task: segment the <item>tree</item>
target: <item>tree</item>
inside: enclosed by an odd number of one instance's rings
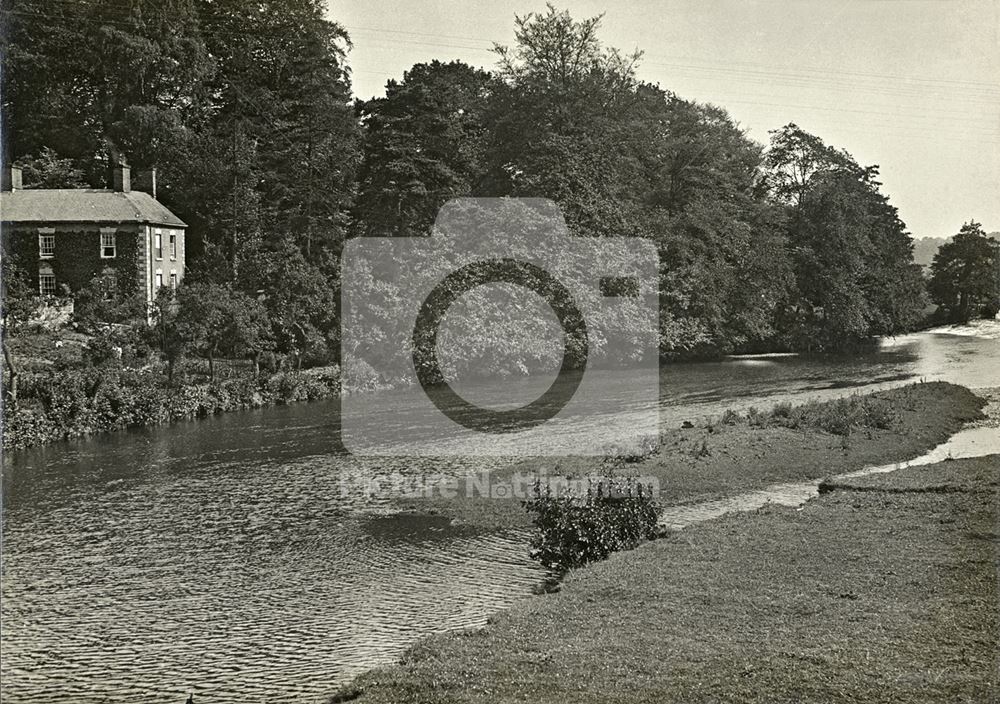
[[[187,349],[208,360],[210,380],[214,380],[215,359],[222,355],[237,358],[253,357],[256,362],[261,352],[270,346],[269,320],[262,304],[257,300],[229,286],[215,283],[191,283],[178,288],[176,314],[169,322],[172,329],[167,333],[176,337],[175,347]]]
[[[145,302],[137,292],[123,291],[113,269],[107,268],[91,279],[86,286],[77,291],[74,297],[74,319],[85,326],[92,327],[99,324],[145,324]]]
[[[486,136],[484,115],[491,93],[492,80],[489,74],[457,61],[446,64],[436,61],[427,64],[417,64],[405,73],[402,82],[388,81],[385,97],[359,103],[358,111],[364,130],[363,158],[359,172],[358,195],[355,207],[357,229],[367,236],[411,236],[427,234],[441,205],[451,197],[470,195],[481,179]]]
[[[5,366],[7,370],[6,398],[11,407],[16,407],[18,400],[18,369],[9,346],[10,335],[38,309],[39,303],[37,292],[28,283],[26,273],[14,253],[5,248],[0,257],[0,283],[2,287],[0,294],[0,338]]]
[[[213,70],[213,63],[202,40],[192,0],[113,0],[99,3],[67,2],[53,3],[42,0],[21,0],[5,11],[10,30],[4,53],[4,144],[8,157],[39,153],[47,147],[77,162],[94,186],[105,185],[108,168],[126,158],[136,167],[164,164],[185,129],[203,117],[205,79]]]
[[[931,275],[928,287],[933,301],[945,310],[950,320],[964,322],[979,315],[994,317],[1000,308],[1000,243],[988,237],[979,223],[972,221],[964,224],[953,240],[943,244],[934,258],[931,267]]]
[[[195,0],[201,21],[212,29],[206,33],[207,45],[219,68],[207,86],[215,98],[214,133],[221,147],[214,150],[222,155],[231,146],[233,166],[223,171],[231,177],[225,180],[240,201],[246,197],[239,192],[251,187],[259,196],[261,224],[258,228],[273,237],[290,238],[309,260],[325,251],[338,252],[345,230],[358,157],[358,129],[350,103],[350,84],[346,66],[346,52],[351,42],[344,28],[325,19],[325,8],[321,0]],[[237,240],[244,236],[238,214],[228,221],[230,236]],[[238,204],[223,211],[237,213]]]
[[[80,188],[86,186],[83,170],[77,167],[72,159],[62,158],[57,155],[55,151],[48,147],[43,147],[38,155],[34,157],[22,157],[18,163],[23,172],[23,184],[25,188]]]
[[[242,286],[259,291],[270,322],[270,334],[275,350],[281,355],[294,357],[297,368],[301,365],[305,355],[313,353],[320,357],[328,357],[330,348],[336,346],[338,290],[334,281],[323,272],[334,269],[331,262],[310,263],[292,242],[280,241],[263,248],[244,268]]]
[[[762,148],[747,137],[722,108],[685,101],[654,87],[641,86],[642,111],[633,123],[636,145],[632,147],[641,165],[635,198],[642,207],[641,231],[658,243],[661,257],[661,303],[663,352],[668,357],[725,353],[773,336],[775,312],[785,304],[793,280],[782,211],[767,201],[762,186]]]
[[[861,167],[848,153],[833,148],[793,124],[774,132],[766,160],[768,170],[766,182],[774,199],[785,207],[787,235],[795,271],[795,288],[786,308],[777,317],[788,345],[810,349],[834,349],[853,346],[875,335],[893,335],[908,330],[919,318],[924,302],[920,273],[912,258],[913,245],[897,212],[879,190],[878,167]]]
[[[628,55],[603,47],[597,37],[601,16],[577,22],[568,13],[548,5],[547,13],[516,17],[515,47],[496,47],[499,59],[498,79],[486,121],[490,134],[487,169],[482,195],[502,195],[552,198],[561,206],[571,230],[578,234],[599,235],[618,234],[629,229],[629,208],[635,164],[632,150],[624,146],[632,141],[630,108],[636,101],[635,67],[640,57],[639,52]]]

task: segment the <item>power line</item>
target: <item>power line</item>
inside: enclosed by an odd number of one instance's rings
[[[868,110],[768,102],[728,99],[727,102],[742,104],[756,104],[765,106],[853,113],[861,115],[882,115],[900,119],[942,121],[940,129],[952,128],[949,115],[967,117],[969,113],[943,110],[923,111],[917,114],[898,108],[891,113]],[[735,75],[746,80],[774,82],[776,78],[791,82],[799,81],[807,86],[822,85],[830,83],[806,77],[797,77],[793,74],[741,70],[718,67],[702,67],[685,64],[673,64],[650,62],[650,65],[686,70]],[[491,51],[481,47],[473,47],[442,42],[427,42],[411,40],[399,40],[400,43],[479,51]],[[100,25],[107,25],[134,28],[134,23],[122,20],[74,17],[72,21],[82,21]],[[248,32],[229,32],[202,26],[199,31],[207,37],[246,37]],[[420,36],[438,36],[426,33],[363,27],[353,27],[365,31]],[[44,12],[23,10],[15,8],[7,12],[43,18],[54,19],[59,16]],[[983,137],[993,137],[997,132],[966,124],[964,132],[972,130]],[[79,0],[49,0],[73,6],[95,7],[95,5]],[[857,86],[850,83],[850,88],[887,93],[887,88]],[[915,123],[911,125],[895,125],[909,127],[937,127],[933,125]],[[878,76],[875,74],[859,74],[855,72],[843,72],[844,75]],[[465,37],[461,39],[473,41],[488,41],[484,39]],[[199,24],[204,25],[205,21],[201,17]],[[261,32],[258,37],[270,36]],[[378,73],[375,71],[361,71],[365,73]],[[824,72],[836,75],[832,70]],[[928,79],[928,81],[936,81],[941,79]]]
[[[757,74],[769,77],[783,77],[801,80],[817,80],[812,74],[894,81],[903,83],[905,87],[917,88],[920,83],[939,88],[950,86],[993,90],[1000,97],[1000,83],[928,77],[919,77],[851,71],[810,66],[790,66],[745,62],[731,62],[729,66],[723,67],[714,65],[700,66],[677,62],[700,61],[694,57],[676,56],[644,51],[644,56],[663,59],[665,61],[651,61],[647,63],[668,67],[679,67],[697,70],[724,71],[746,74]],[[443,34],[357,25],[340,25],[348,30],[407,36],[425,37],[483,43],[488,46],[471,46],[438,42],[422,43],[427,45],[481,51],[492,51],[492,47],[498,43],[494,39],[476,36]],[[47,0],[46,5],[57,4],[81,7],[98,8],[100,4],[84,0]],[[247,32],[216,33],[216,35],[242,36]],[[120,8],[120,17],[128,16],[126,8]],[[745,69],[732,68],[733,64],[751,68]],[[199,23],[204,24],[206,18],[198,16]],[[25,12],[14,7],[10,12]],[[40,13],[51,18],[58,16]]]

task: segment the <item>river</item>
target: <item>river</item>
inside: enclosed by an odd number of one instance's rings
[[[242,413],[10,453],[3,467],[3,553],[0,697],[5,702],[183,702],[192,691],[196,702],[320,702],[337,686],[365,669],[394,660],[420,635],[484,624],[490,613],[517,605],[545,575],[527,559],[526,535],[516,532],[483,532],[448,524],[443,518],[392,515],[383,510],[385,499],[344,491],[343,479],[393,471],[414,476],[430,470],[458,475],[485,469],[482,458],[359,458],[339,451],[336,439],[337,403],[319,402]],[[861,357],[830,358],[766,355],[670,366],[661,372],[660,420],[664,427],[719,414],[725,409],[829,397],[925,379],[950,381],[983,390],[995,399],[1000,383],[1000,321],[988,321],[885,340],[877,352]],[[1000,433],[979,431],[969,453],[1000,452]],[[386,422],[409,402],[407,391],[383,394]],[[607,393],[628,396],[628,375],[607,374]],[[615,441],[607,423],[595,413],[593,428]]]

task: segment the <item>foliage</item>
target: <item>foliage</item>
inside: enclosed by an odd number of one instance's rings
[[[92,328],[99,324],[110,324],[143,323],[145,316],[145,303],[137,292],[123,290],[114,269],[107,268],[94,276],[88,284],[77,292],[74,297],[74,320],[85,328]]]
[[[29,283],[27,273],[21,264],[21,258],[17,253],[5,248],[0,259],[0,282],[2,286],[0,301],[2,308],[2,328],[4,339],[9,335],[18,331],[19,327],[29,319],[41,305],[41,300],[36,291]]]
[[[37,156],[23,158],[17,163],[22,169],[23,187],[28,188],[78,188],[86,186],[83,170],[77,167],[72,159],[62,158],[50,147],[43,147]]]
[[[4,52],[3,142],[8,163],[21,160],[27,184],[45,186],[106,185],[108,167],[125,160],[137,168],[158,167],[158,197],[188,223],[186,284],[175,301],[159,300],[152,311],[155,341],[170,368],[187,353],[212,360],[221,355],[306,366],[334,361],[339,343],[339,258],[346,235],[415,236],[427,234],[442,203],[458,195],[546,197],[558,203],[574,237],[636,235],[656,243],[659,253],[660,354],[667,359],[714,356],[747,349],[830,350],[860,346],[873,336],[898,334],[916,325],[925,302],[924,284],[903,223],[876,181],[878,172],[792,123],[773,134],[769,149],[752,141],[722,108],[693,102],[637,79],[641,51],[623,52],[600,42],[601,17],[578,19],[554,7],[515,18],[515,42],[496,49],[497,67],[491,74],[459,62],[421,62],[387,85],[385,97],[351,104],[347,31],[327,18],[323,0],[116,0],[100,3],[23,1],[5,15],[10,29]],[[478,310],[498,315],[497,326],[469,330],[450,371],[456,374],[546,372],[558,364],[559,352],[536,330],[518,330],[505,310]],[[382,303],[386,318],[361,341],[366,361],[403,353],[407,342],[387,328],[390,320],[413,296],[413,263],[395,262],[368,293]],[[997,281],[970,270],[962,293],[946,282],[958,276],[943,257],[933,295],[959,319],[999,304],[996,295],[971,290],[972,281]],[[594,360],[616,360],[612,340],[635,333],[637,317],[629,311],[597,322]],[[98,291],[104,279],[77,299],[86,325],[130,317]],[[491,343],[523,339],[527,349],[511,370],[488,356]],[[521,245],[534,252],[550,246],[544,227],[522,233]],[[92,263],[58,251],[52,266],[91,270]]]
[[[221,284],[198,282],[181,286],[177,294],[177,310],[171,321],[169,333],[179,338],[175,346],[193,352],[209,361],[212,379],[214,379],[214,359],[220,355],[234,358],[257,357],[263,350],[271,348],[270,322],[261,302],[242,292]]]
[[[745,419],[750,426],[757,427],[775,426],[793,428],[814,428],[838,435],[847,436],[858,429],[894,429],[900,421],[900,412],[892,399],[878,394],[856,395],[825,401],[809,401],[799,405],[783,402],[776,404],[769,414],[751,406],[744,417],[732,409],[727,409],[723,417],[723,424],[734,425]]]
[[[897,211],[879,191],[877,167],[861,167],[845,152],[826,146],[822,140],[791,124],[775,132],[767,155],[768,183],[775,201],[783,203],[787,214],[787,235],[796,278],[787,303],[777,313],[780,336],[791,348],[828,350],[856,346],[861,340],[877,335],[891,335],[906,331],[919,321],[924,302],[921,269],[912,262],[913,246]]]
[[[608,475],[595,482],[591,481],[585,494],[580,495],[570,492],[556,493],[549,484],[543,490],[539,482],[535,484],[533,497],[523,502],[525,509],[534,515],[533,523],[539,531],[532,539],[532,556],[549,569],[563,571],[605,558],[613,552],[635,548],[642,540],[654,539],[660,509],[651,487],[646,487],[632,479]]]
[[[988,237],[979,223],[970,222],[963,225],[959,233],[950,241],[942,245],[935,256],[931,265],[931,276],[928,287],[933,301],[944,309],[950,320],[964,322],[978,315],[985,317],[994,317],[1000,309],[1000,243]]]
[[[335,394],[339,387],[339,373],[337,369],[309,373],[285,372],[268,379],[244,376],[206,384],[174,385],[157,369],[125,367],[116,363],[21,374],[20,402],[17,407],[4,406],[4,449],[18,448],[124,428],[156,425],[181,419],[205,417],[228,411],[325,398]]]
[[[358,233],[370,236],[419,236],[428,232],[441,205],[451,197],[471,194],[482,175],[486,135],[484,119],[492,88],[492,80],[489,74],[456,61],[445,64],[435,60],[428,64],[417,64],[404,74],[402,81],[388,81],[385,97],[360,103],[357,108],[364,130],[363,159],[360,166],[355,210]]]

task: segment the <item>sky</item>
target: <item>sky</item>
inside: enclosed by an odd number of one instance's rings
[[[722,105],[753,139],[766,143],[769,131],[793,122],[833,146],[848,150],[861,165],[879,164],[883,189],[914,237],[941,237],[955,234],[964,222],[975,219],[989,232],[1000,230],[1000,0],[617,0],[564,0],[552,3],[578,20],[604,14],[599,36],[606,46],[645,51],[638,77],[688,99]],[[346,27],[354,44],[349,56],[355,95],[361,98],[384,95],[384,84],[420,61],[457,59],[488,70],[495,66],[492,43],[513,44],[515,15],[546,11],[544,0],[515,0],[509,3],[474,0],[432,0],[425,2],[328,0],[329,18]]]

